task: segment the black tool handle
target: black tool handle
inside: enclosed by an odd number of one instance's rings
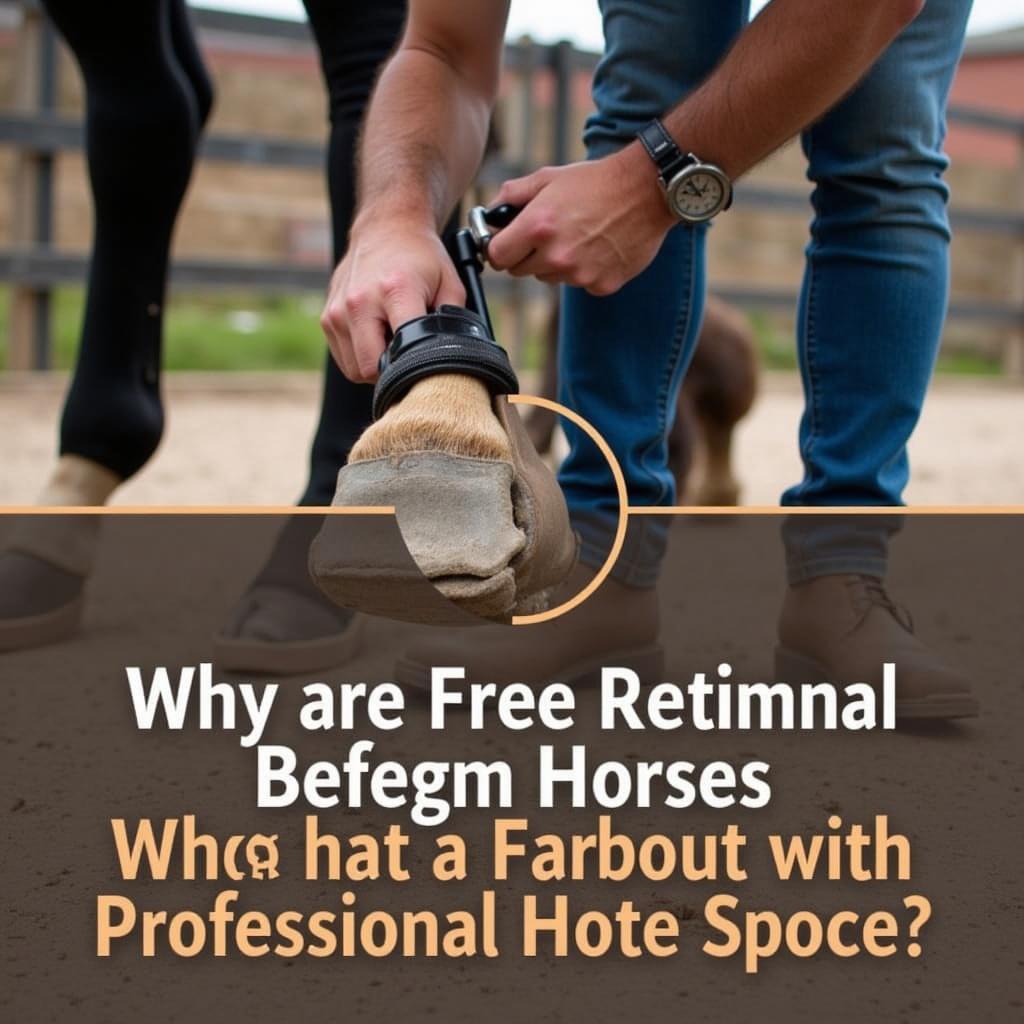
[[[494,332],[482,284],[482,274],[484,267],[481,251],[482,246],[470,228],[459,229],[449,244],[449,251],[467,294],[467,307],[483,319],[493,340]],[[483,219],[489,227],[502,228],[508,226],[523,208],[509,204],[500,204],[483,210]]]
[[[483,263],[476,243],[471,232],[467,227],[459,230],[449,244],[449,251],[467,295],[466,307],[479,316],[483,320],[492,339],[494,338],[494,332],[482,285]]]
[[[484,214],[485,221],[491,226],[500,229],[508,226],[522,210],[522,207],[510,204],[500,204],[485,209]]]

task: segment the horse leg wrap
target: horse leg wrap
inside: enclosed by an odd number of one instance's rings
[[[473,373],[471,345],[439,351],[439,374],[465,374],[487,383],[492,397],[482,410],[501,435],[508,458],[477,457],[453,444],[446,451],[435,443],[417,450],[414,436],[403,449],[349,464],[340,471],[334,507],[394,507],[400,536],[386,520],[354,530],[351,516],[329,516],[311,549],[310,571],[320,587],[336,604],[416,622],[464,621],[464,615],[449,617],[451,609],[499,622],[544,606],[546,593],[566,577],[575,563],[576,543],[559,485],[531,444],[516,410],[496,390],[494,352],[481,374]],[[421,381],[430,350],[425,346],[413,368]],[[396,389],[394,372],[381,378],[386,388]],[[445,425],[453,437],[460,427],[458,421]],[[437,591],[450,602],[438,602]]]

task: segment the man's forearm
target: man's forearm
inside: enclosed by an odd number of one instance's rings
[[[321,323],[336,359],[349,380],[367,382],[375,380],[389,331],[438,307],[465,303],[465,290],[439,236],[452,208],[472,181],[483,153],[491,108],[498,91],[507,0],[410,0],[408,21],[400,47],[385,68],[377,84],[364,129],[359,162],[358,210],[349,235],[347,251],[332,277]]]
[[[918,14],[925,0],[773,0],[742,34],[732,50],[708,80],[664,119],[666,126],[681,147],[721,166],[733,179],[740,176],[827,111],[859,81],[895,37]]]
[[[365,124],[359,167],[359,220],[392,216],[424,221],[439,230],[474,177],[485,148],[491,101],[487,89],[481,89],[459,74],[443,57],[427,50],[410,47],[398,51],[381,76]]]

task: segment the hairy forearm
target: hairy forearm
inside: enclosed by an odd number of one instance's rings
[[[906,24],[914,18],[924,0],[815,0],[773,0],[742,34],[732,50],[708,80],[665,118],[666,126],[682,147],[722,166],[731,177],[738,177],[826,112],[854,86]]]
[[[489,88],[481,88],[462,75],[441,54],[415,47],[402,47],[389,63],[378,82],[365,124],[359,164],[359,212],[357,222],[392,216],[421,221],[440,231],[459,198],[471,184],[483,154],[492,99]]]

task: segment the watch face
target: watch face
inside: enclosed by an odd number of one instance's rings
[[[716,173],[697,167],[683,172],[672,184],[671,191],[672,206],[678,216],[686,220],[703,221],[712,218],[725,204],[727,195],[725,182]]]

